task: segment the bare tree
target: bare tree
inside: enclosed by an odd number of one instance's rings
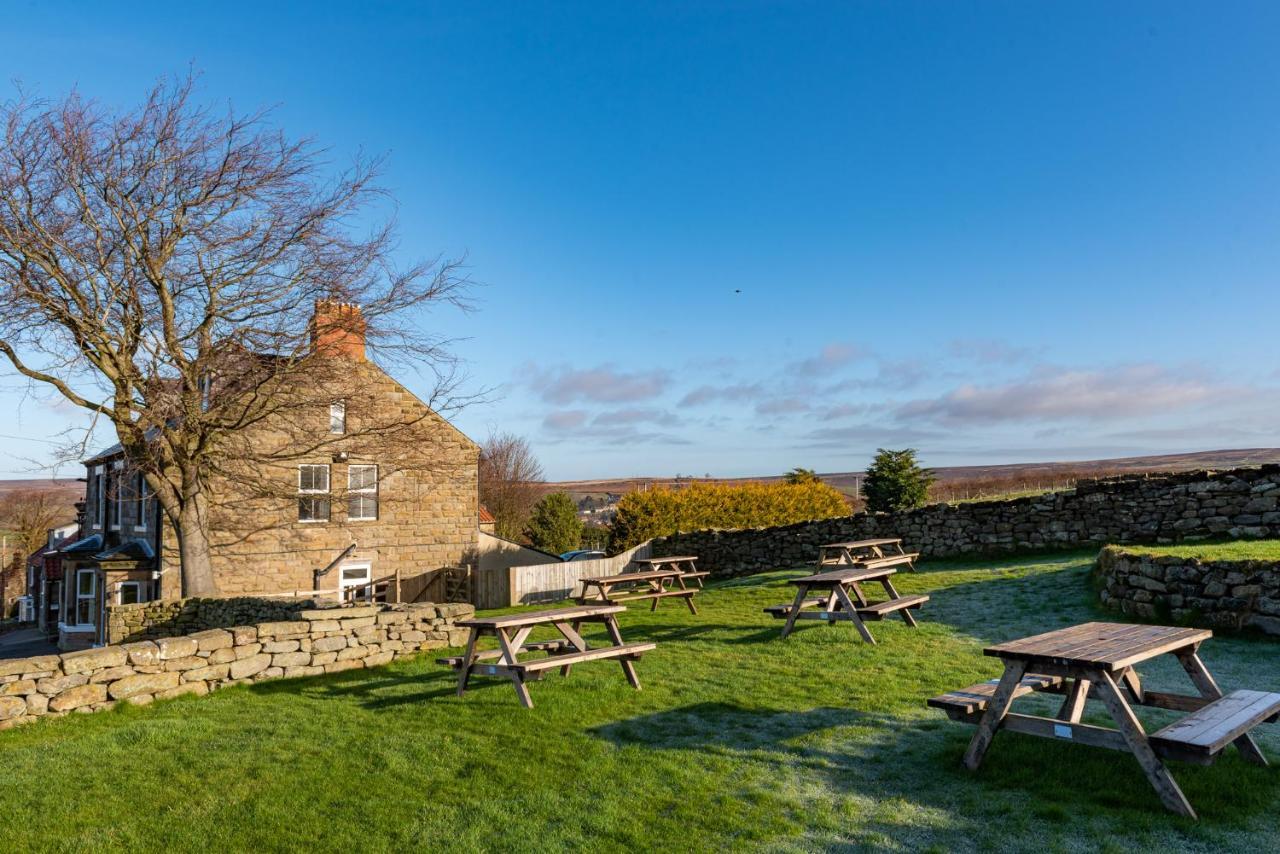
[[[40,490],[22,490],[4,494],[0,499],[0,527],[12,534],[17,540],[10,544],[27,557],[46,544],[49,529],[74,519],[75,510],[64,495]]]
[[[510,539],[519,538],[534,506],[542,493],[543,470],[526,439],[511,433],[492,433],[482,445],[479,468],[479,498],[495,518],[495,534]]]
[[[398,267],[392,260],[396,237],[390,219],[365,233],[356,228],[386,196],[376,183],[379,162],[361,159],[335,174],[311,141],[293,141],[268,124],[266,114],[217,113],[194,104],[190,78],[158,84],[136,110],[115,114],[74,94],[56,103],[20,97],[0,109],[0,353],[30,382],[50,388],[113,429],[132,470],[140,471],[177,534],[184,596],[216,594],[211,562],[211,478],[257,479],[261,493],[271,493],[280,472],[263,464],[321,448],[330,438],[310,430],[312,416],[333,401],[358,399],[365,379],[340,358],[352,338],[363,339],[380,358],[429,368],[436,388],[428,402],[439,410],[461,402],[446,342],[415,327],[420,308],[443,304],[466,307],[466,282],[455,263],[435,259]],[[366,415],[361,433],[405,447],[416,425],[394,418],[383,424]],[[249,440],[265,433],[279,441]],[[316,304],[329,309],[311,317]]]

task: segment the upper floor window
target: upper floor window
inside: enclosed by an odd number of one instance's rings
[[[96,466],[93,470],[92,494],[94,506],[93,515],[93,524],[95,528],[100,529],[104,526],[105,512],[105,475],[103,466]]]
[[[136,488],[134,497],[136,504],[136,514],[135,529],[139,531],[146,531],[148,526],[146,498],[149,487],[144,475],[139,472],[136,476]]]
[[[212,373],[206,372],[200,376],[198,383],[202,411],[206,411],[210,408],[212,400],[214,380]]]
[[[348,467],[348,521],[374,520],[378,519],[378,467],[374,465],[352,465]]]
[[[124,487],[123,466],[123,461],[117,460],[113,464],[111,469],[113,474],[111,480],[114,491],[113,499],[114,507],[110,526],[110,530],[119,530],[122,526],[126,501],[126,491]]]
[[[329,520],[330,512],[329,492],[330,488],[329,467],[326,463],[317,465],[299,465],[298,494],[299,522],[320,522]]]
[[[346,430],[346,410],[345,401],[340,400],[332,403],[330,406],[329,417],[329,433],[339,435],[345,434]]]

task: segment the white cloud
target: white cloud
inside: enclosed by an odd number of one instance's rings
[[[1171,411],[1224,398],[1228,391],[1199,373],[1177,373],[1158,365],[1144,364],[1122,367],[1108,371],[1047,368],[1036,371],[1022,380],[1000,385],[963,385],[939,397],[911,401],[898,407],[894,414],[901,421],[929,421],[954,425],[1045,420],[1114,420],[1137,416],[1158,417]]]
[[[788,367],[790,371],[804,375],[822,375],[829,374],[867,356],[868,352],[859,346],[846,343],[833,343],[823,347],[816,356],[791,363]]]
[[[620,371],[607,364],[589,369],[576,369],[565,367],[548,370],[531,370],[530,384],[546,402],[562,405],[580,401],[611,403],[633,402],[655,398],[665,390],[669,382],[669,375],[664,371],[630,372]]]

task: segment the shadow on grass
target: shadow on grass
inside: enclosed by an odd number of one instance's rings
[[[934,718],[908,719],[829,706],[800,711],[749,708],[731,703],[697,704],[622,720],[588,730],[589,734],[624,748],[704,752],[775,765],[775,778],[815,775],[834,791],[860,795],[876,802],[917,803],[935,816],[945,815],[950,832],[988,830],[993,799],[1007,803],[1010,812],[1025,812],[1048,821],[1069,821],[1083,816],[1124,827],[1126,833],[1140,826],[1192,829],[1195,823],[1166,812],[1134,759],[1127,754],[1001,732],[978,773],[966,772],[961,761],[973,729]],[[1205,821],[1231,824],[1269,811],[1280,794],[1280,773],[1246,763],[1234,751],[1210,768],[1171,762],[1170,768]],[[865,828],[892,836],[902,823],[887,819],[880,827],[872,820]]]
[[[454,671],[441,667],[423,672],[394,666],[385,666],[372,669],[362,669],[295,679],[270,680],[245,686],[253,694],[299,696],[317,700],[344,698],[356,698],[366,708],[375,709],[414,704],[456,695],[457,677]],[[511,691],[510,680],[473,677],[467,688],[468,692],[500,687]]]

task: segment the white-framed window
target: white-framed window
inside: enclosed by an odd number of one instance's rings
[[[112,485],[115,493],[112,497],[114,505],[114,513],[111,518],[110,530],[120,530],[122,524],[126,502],[126,492],[124,488],[123,461],[117,460],[112,465]]]
[[[117,592],[117,600],[118,604],[134,604],[142,601],[141,594],[141,582],[135,581],[126,581],[119,584]]]
[[[97,529],[102,529],[104,524],[105,506],[105,476],[104,467],[100,465],[93,468],[93,491],[94,507],[93,526]]]
[[[149,487],[144,475],[140,472],[136,474],[135,491],[136,515],[135,530],[145,532],[148,527],[147,500]]]
[[[329,433],[336,435],[341,435],[346,433],[346,405],[344,400],[339,400],[331,403],[329,413]]]
[[[76,626],[94,626],[96,614],[96,571],[91,569],[82,569],[77,571],[76,575],[74,620]]]
[[[343,564],[340,568],[340,597],[342,601],[368,601],[372,599],[371,566],[368,562],[362,563]]]
[[[329,464],[305,464],[299,466],[298,485],[299,522],[324,522],[330,519],[330,493]]]
[[[349,521],[377,520],[378,516],[378,465],[357,465],[353,464],[348,466],[347,517]]]

